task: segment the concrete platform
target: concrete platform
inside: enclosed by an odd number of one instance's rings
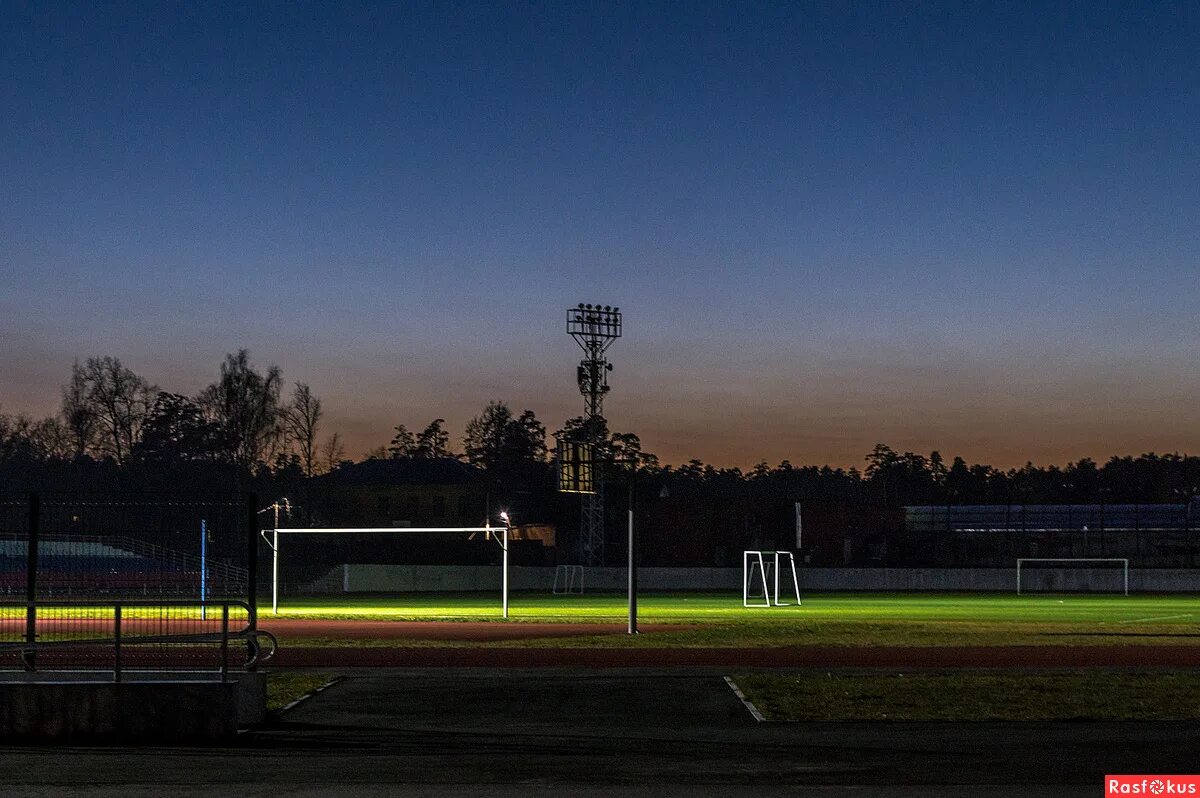
[[[126,671],[120,683],[114,682],[111,671],[50,671],[42,672],[0,671],[0,738],[7,742],[117,742],[150,741],[162,743],[228,740],[242,728],[262,722],[265,718],[266,678],[262,673],[230,673],[227,682],[211,671],[187,672]]]
[[[1192,723],[755,723],[715,669],[559,670],[557,669],[367,669],[342,671],[345,680],[301,704],[277,722],[238,737],[234,745],[102,748],[0,748],[0,762],[11,794],[26,796],[106,795],[127,798],[144,795],[349,796],[584,796],[678,798],[790,795],[857,798],[866,796],[1012,798],[1093,796],[1102,793],[1102,776],[1110,772],[1192,772],[1200,745],[1200,725]]]

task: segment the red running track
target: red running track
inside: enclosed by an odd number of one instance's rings
[[[261,619],[259,626],[281,637],[281,647],[272,664],[282,667],[423,666],[506,667],[839,667],[934,668],[979,667],[1078,667],[1187,668],[1200,667],[1200,646],[1195,645],[898,647],[816,646],[768,648],[559,648],[364,646],[362,640],[410,640],[489,643],[513,640],[625,634],[624,624],[563,623],[421,622]],[[641,628],[646,633],[692,629],[691,625],[644,624]],[[358,641],[358,645],[305,645],[305,639]]]

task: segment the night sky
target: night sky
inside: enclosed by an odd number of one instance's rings
[[[1051,5],[693,3],[669,4],[38,4],[0,2],[0,410],[50,414],[75,357],[112,354],[166,389],[193,393],[215,378],[221,357],[240,346],[314,388],[354,457],[390,438],[390,426],[446,418],[454,433],[491,398],[536,411],[551,430],[583,409],[573,378],[579,350],[565,333],[565,308],[585,301],[621,306],[627,335],[614,346],[610,426],[635,432],[665,461],[748,466],[759,460],[856,465],[876,441],[1008,466],[1156,450],[1200,451],[1200,5],[1146,3]]]

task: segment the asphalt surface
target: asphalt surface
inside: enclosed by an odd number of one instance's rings
[[[781,724],[756,722],[716,670],[539,670],[464,669],[376,669],[345,672],[343,681],[296,707],[272,726],[243,736],[237,746],[204,748],[0,748],[1,795],[168,795],[303,796],[380,795],[617,796],[778,795],[831,796],[1096,796],[1106,773],[1194,773],[1200,760],[1200,725],[1192,723],[1007,723]]]

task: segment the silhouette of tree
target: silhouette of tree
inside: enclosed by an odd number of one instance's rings
[[[88,384],[81,367],[77,360],[73,366],[71,380],[62,390],[61,416],[71,438],[73,458],[80,458],[90,453],[94,446],[98,425],[98,421],[95,409],[89,398]]]
[[[339,467],[345,458],[345,448],[339,433],[335,432],[323,443],[320,449],[320,462],[322,472],[327,473]]]
[[[426,459],[455,457],[449,447],[450,435],[444,428],[445,420],[439,417],[416,435],[412,452],[413,457]],[[544,448],[544,431],[543,433],[543,450]]]
[[[98,456],[111,458],[119,465],[124,464],[141,435],[142,426],[150,414],[157,389],[146,380],[124,366],[117,357],[94,357],[87,359],[83,365],[75,364],[70,382],[63,391],[70,399],[71,421],[76,445],[82,445],[89,438]],[[93,423],[95,436],[86,433]]]
[[[221,434],[216,424],[208,420],[199,404],[186,396],[164,392],[158,392],[153,408],[143,427],[142,439],[135,445],[133,455],[138,462],[167,465],[191,461],[214,461],[219,455],[218,446]]]
[[[413,457],[416,449],[416,440],[414,435],[407,429],[405,425],[401,424],[394,427],[395,433],[392,438],[387,450],[389,455],[392,459],[401,459]]]
[[[317,441],[322,413],[322,405],[320,399],[314,396],[309,385],[298,381],[294,388],[291,402],[283,409],[282,418],[286,435],[289,440],[296,448],[300,467],[305,477],[313,477],[317,464]]]
[[[206,388],[200,395],[200,402],[208,418],[215,423],[220,431],[220,448],[225,457],[246,472],[251,472],[270,458],[281,438],[282,431],[280,398],[282,379],[280,369],[272,364],[264,374],[259,372],[250,364],[248,350],[242,349],[236,353],[227,355],[221,366],[219,380]]]

